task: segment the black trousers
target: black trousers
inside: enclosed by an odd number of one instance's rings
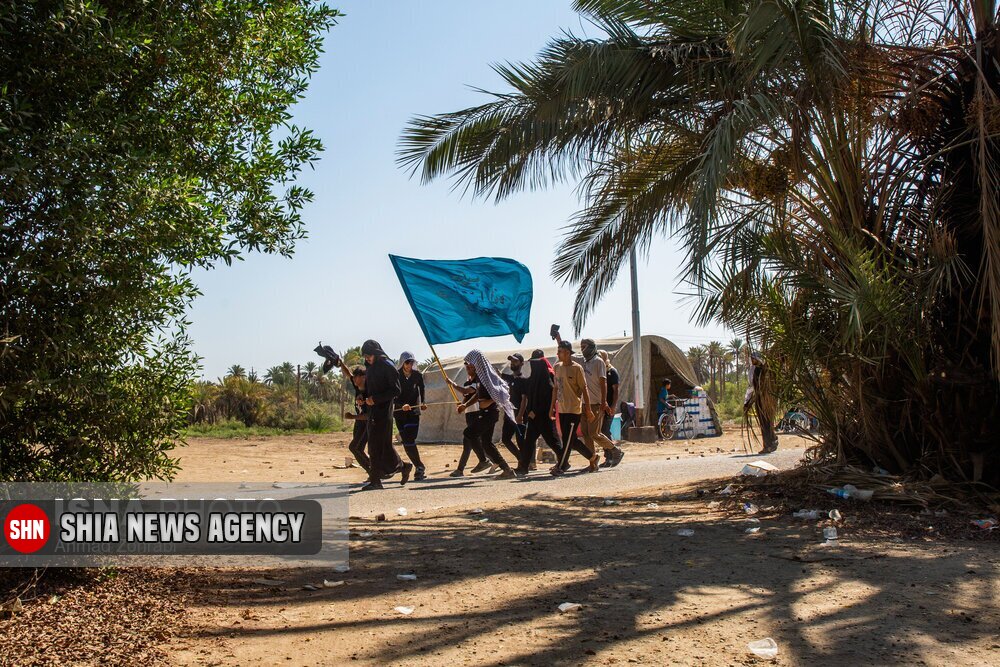
[[[369,480],[373,482],[380,482],[382,476],[391,474],[401,468],[401,461],[392,444],[392,414],[393,406],[391,401],[382,405],[370,406],[368,416],[368,444],[371,467],[369,474]]]
[[[497,408],[493,408],[473,413],[463,434],[463,438],[468,444],[468,449],[474,449],[474,443],[478,441],[480,447],[487,458],[505,471],[510,470],[510,466],[506,462],[498,450],[492,440],[494,430],[499,417],[499,412]],[[461,460],[459,468],[464,467]],[[467,458],[463,449],[463,457]]]
[[[371,464],[370,460],[365,450],[368,440],[368,426],[366,420],[355,420],[352,439],[349,445],[349,450],[358,462],[366,472],[370,472]]]
[[[404,451],[410,461],[418,468],[424,468],[417,448],[416,441],[419,432],[420,414],[418,410],[406,411],[398,411],[394,411],[396,426],[403,444]]]
[[[523,445],[523,425],[518,425],[504,413],[501,437],[501,441],[514,457],[515,460],[520,461],[520,451]]]
[[[527,417],[525,424],[525,432],[520,450],[519,465],[520,470],[527,471],[530,465],[534,461],[537,447],[537,439],[541,436],[549,448],[553,450],[558,461],[562,458],[562,447],[557,436],[554,423],[549,417],[547,413],[543,414],[536,413],[534,417]]]
[[[477,460],[477,464],[481,464],[485,462],[485,454],[482,448],[480,438],[473,439],[467,436],[471,427],[478,412],[465,413],[467,427],[463,432],[463,450],[457,465],[457,470],[464,470],[472,453],[475,453]]]
[[[583,455],[585,459],[589,462],[592,455],[590,451],[576,433],[582,418],[582,414],[564,413],[559,413],[559,424],[561,433],[562,455],[559,459],[559,465],[562,466],[568,461],[569,450],[572,449]]]
[[[420,415],[418,411],[414,410],[408,412],[396,410],[395,413],[395,421],[402,443],[405,445],[415,444],[419,429],[420,419]]]

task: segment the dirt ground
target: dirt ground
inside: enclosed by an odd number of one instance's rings
[[[484,506],[482,516],[455,508],[380,522],[352,521],[351,571],[344,574],[314,571],[200,571],[192,576],[192,633],[172,644],[171,663],[199,665],[390,663],[480,665],[617,663],[707,665],[750,664],[758,660],[747,651],[747,642],[772,636],[780,648],[776,664],[1000,664],[1000,551],[995,543],[972,542],[853,534],[850,509],[839,526],[841,547],[821,547],[823,526],[832,522],[803,522],[776,511],[752,523],[731,497],[689,494],[690,488],[671,488],[629,493],[615,506],[590,498]],[[321,471],[334,480],[362,481],[360,469],[343,470],[346,438],[337,434],[251,441],[198,441],[182,452],[183,481],[218,479],[223,475],[268,481]],[[629,461],[666,457],[693,457],[744,450],[738,431],[718,439],[629,447]],[[421,450],[432,476],[453,468],[457,447],[428,445]],[[345,583],[310,593],[301,587],[327,580]],[[262,575],[285,583],[271,587],[251,583]],[[564,601],[583,605],[575,611],[559,612]],[[402,573],[417,574],[415,582],[397,580]],[[410,616],[394,611],[397,606],[412,607]],[[676,531],[687,528],[695,535],[683,538]],[[783,437],[783,446],[800,444]]]
[[[947,519],[870,504],[862,507],[819,494],[819,509],[841,508],[843,520],[801,521],[790,516],[796,501],[752,496],[738,485],[735,496],[718,493],[729,480],[707,480],[695,485],[636,490],[608,502],[603,498],[531,499],[493,505],[476,503],[376,522],[366,519],[351,520],[351,570],[345,573],[300,569],[186,569],[154,574],[141,582],[142,598],[170,597],[172,612],[148,604],[153,613],[171,615],[141,662],[183,665],[328,665],[351,664],[483,665],[624,664],[730,665],[1000,665],[1000,550],[996,540],[967,526],[967,517],[948,515],[954,535],[944,540],[931,525]],[[178,481],[280,481],[321,473],[333,481],[362,481],[361,469],[343,469],[347,438],[336,434],[247,440],[195,440],[180,452],[183,470]],[[61,602],[46,604],[47,593],[26,608],[25,621],[0,621],[0,664],[135,664],[135,659],[100,659],[100,651],[79,654],[64,637],[45,653],[31,648],[70,620],[87,625],[79,603],[72,614],[59,616]],[[629,446],[629,461],[668,456],[694,457],[742,449],[738,433],[718,439],[666,445]],[[453,445],[422,448],[431,475],[447,471],[459,452]],[[778,643],[778,659],[769,663],[750,655],[746,643],[768,637]],[[122,621],[107,613],[101,619],[104,641],[113,645]],[[837,526],[840,546],[821,547],[823,527]],[[761,507],[749,517],[741,505],[749,497]],[[5,625],[17,631],[17,642],[2,643]],[[120,575],[125,582],[145,575],[131,570]],[[582,606],[563,613],[558,606],[568,601]],[[417,575],[415,582],[396,579],[404,573]],[[394,608],[413,608],[407,616]]]
[[[293,481],[303,476],[313,481],[318,475],[336,482],[361,482],[365,480],[364,471],[359,467],[345,469],[350,433],[328,433],[236,439],[190,438],[187,446],[176,451],[181,463],[181,470],[176,482],[256,481],[261,482]],[[655,444],[622,443],[629,461],[706,456],[744,451],[744,438],[737,428],[720,437]],[[429,476],[442,476],[454,469],[462,447],[452,444],[428,444],[418,446]],[[805,447],[809,441],[795,436],[781,436],[783,447]],[[510,458],[501,445],[501,453]],[[540,440],[538,449],[545,449]]]

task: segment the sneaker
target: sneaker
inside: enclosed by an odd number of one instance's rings
[[[600,468],[609,468],[613,465],[612,461],[612,457],[611,457],[606,450],[604,460],[600,465]]]
[[[496,479],[501,480],[506,480],[513,479],[517,476],[514,471],[510,469],[507,469],[500,474]]]
[[[461,469],[457,469],[455,470],[449,474],[449,476],[455,478],[464,477],[464,471]]]
[[[422,481],[426,479],[426,475],[425,468],[423,466],[416,468],[416,472],[414,477],[414,481]]]
[[[400,485],[403,486],[407,483],[413,470],[414,466],[410,463],[405,463],[402,465],[401,478]]]
[[[363,491],[382,490],[384,488],[380,482],[371,482],[366,484],[358,490]]]
[[[477,473],[481,472],[490,468],[493,464],[488,461],[484,461],[479,463],[471,469],[470,473]]]
[[[500,467],[495,464],[492,464],[487,472],[487,474],[493,474],[500,470]]]
[[[615,467],[620,464],[625,455],[624,451],[617,447],[609,451],[609,455],[613,455],[614,457],[612,460],[611,467]]]
[[[520,478],[528,477],[529,470],[518,467],[513,469],[516,476]]]
[[[561,476],[565,474],[565,471],[557,466],[553,466],[549,471],[552,476]]]

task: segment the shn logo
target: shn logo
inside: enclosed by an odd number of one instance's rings
[[[4,522],[4,537],[11,548],[20,553],[27,554],[36,552],[46,544],[50,533],[50,520],[43,510],[35,505],[26,503],[14,507],[7,515]]]

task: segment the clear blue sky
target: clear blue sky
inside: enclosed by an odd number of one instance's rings
[[[437,1],[356,0],[330,3],[346,14],[326,38],[324,56],[304,101],[294,109],[296,123],[313,129],[326,146],[320,161],[299,180],[317,194],[303,214],[308,234],[291,259],[250,254],[245,261],[195,275],[202,294],[190,312],[195,351],[203,357],[204,377],[216,379],[233,363],[262,371],[281,362],[320,361],[311,350],[320,340],[340,350],[374,337],[392,357],[407,349],[423,360],[431,355],[400,289],[387,257],[389,253],[422,258],[462,258],[488,255],[513,257],[531,269],[535,286],[530,332],[523,342],[524,347],[549,345],[548,326],[556,321],[570,332],[573,290],[554,284],[548,275],[561,230],[579,205],[573,183],[547,191],[518,194],[498,205],[462,197],[444,180],[425,187],[394,164],[399,133],[412,115],[451,111],[484,101],[471,87],[504,90],[491,63],[531,60],[550,38],[565,29],[594,36],[597,32],[572,11],[569,0]],[[693,308],[676,276],[681,255],[674,242],[663,238],[639,267],[642,331],[668,336],[683,349],[693,344],[733,338],[722,328],[699,328],[689,322]],[[628,276],[624,274],[590,319],[584,334],[594,338],[631,333]],[[441,357],[464,354],[469,348],[500,349],[517,345],[511,337],[471,340],[438,347]]]

